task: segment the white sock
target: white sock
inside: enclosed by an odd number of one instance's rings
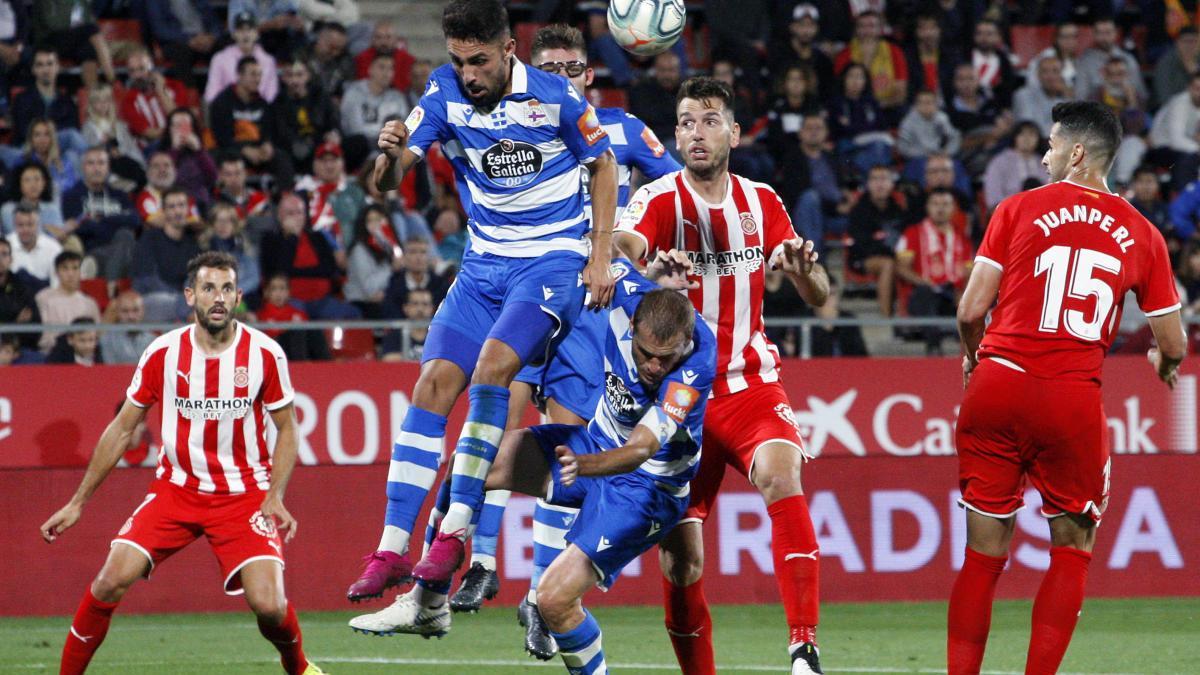
[[[402,556],[407,551],[410,535],[411,534],[397,527],[389,525],[385,527],[377,550],[388,551],[395,553]]]
[[[537,605],[537,590],[534,588],[530,588],[527,594],[526,599],[530,604]]]
[[[440,529],[439,531],[444,534],[449,534],[456,533],[461,531],[464,539],[468,534],[473,514],[472,510],[469,506],[459,503],[452,503],[447,513],[442,520]]]
[[[477,554],[473,554],[471,562],[473,566],[476,563],[480,564],[486,569],[492,572],[495,572],[497,568],[495,556],[491,555]]]

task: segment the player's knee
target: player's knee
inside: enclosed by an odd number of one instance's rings
[[[414,388],[413,397],[413,404],[422,409],[441,414],[448,413],[463,388],[465,376],[457,366],[447,363],[435,362],[423,369]]]
[[[754,483],[768,504],[792,496],[803,494],[799,471],[781,471],[756,471]]]
[[[133,584],[137,577],[127,578],[108,569],[102,569],[93,582],[91,588],[92,595],[101,602],[112,603],[118,602]]]
[[[660,566],[664,576],[673,586],[682,587],[690,586],[701,578],[703,571],[703,557],[702,553],[690,551],[682,553],[670,552],[660,550]]]
[[[286,618],[287,612],[287,601],[281,594],[270,592],[264,592],[252,593],[248,591],[245,596],[248,605],[259,620],[274,625],[282,624]]]
[[[567,622],[574,608],[578,603],[578,598],[573,596],[561,585],[553,582],[547,583],[543,580],[538,587],[537,595],[539,612],[551,627],[560,626]]]

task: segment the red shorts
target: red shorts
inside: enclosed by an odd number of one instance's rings
[[[795,421],[793,409],[781,384],[777,382],[754,386],[739,392],[713,398],[708,403],[704,422],[700,468],[695,478],[691,481],[690,504],[681,522],[706,520],[719,491],[726,465],[730,465],[743,475],[749,478],[755,454],[760,447],[769,442],[784,442],[795,446],[798,452],[805,454],[804,445]]]
[[[1027,478],[1042,496],[1042,514],[1051,518],[1068,513],[1085,515],[1098,523],[1108,501],[1110,462],[1109,439],[1099,383],[1082,381],[1055,381],[1033,377],[990,359],[984,359],[973,373],[961,407],[956,433],[962,505],[982,514],[1002,518],[1009,517],[1024,506],[1023,495]]]
[[[230,595],[237,595],[243,592],[239,571],[251,562],[265,559],[274,560],[283,565],[282,542],[271,520],[263,517],[259,510],[265,495],[260,492],[230,495],[207,495],[188,490],[164,480],[154,482],[144,500],[122,527],[113,542],[126,544],[140,551],[150,560],[152,573],[154,567],[203,535],[207,538],[219,562],[224,580],[224,591]]]

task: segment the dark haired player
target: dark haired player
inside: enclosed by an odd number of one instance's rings
[[[1055,105],[1048,149],[1043,159],[1051,184],[1004,199],[991,219],[958,311],[966,389],[956,432],[962,505],[967,509],[967,542],[964,562],[951,593],[948,627],[948,671],[953,674],[979,673],[986,644],[995,586],[1006,564],[1016,514],[1022,507],[1026,479],[1039,491],[1051,534],[1050,565],[1034,602],[1026,674],[1055,673],[1065,653],[1079,615],[1097,527],[1107,503],[1111,468],[1107,427],[1101,401],[1101,366],[1120,321],[1124,297],[1132,289],[1159,345],[1147,354],[1159,377],[1172,387],[1186,350],[1179,300],[1164,238],[1132,205],[1107,189],[1107,177],[1123,132],[1118,118],[1100,102],[1069,102]],[[995,302],[991,323],[985,328],[985,316]]]

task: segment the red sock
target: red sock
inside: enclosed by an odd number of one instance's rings
[[[1071,639],[1081,610],[1091,553],[1068,547],[1051,547],[1050,552],[1051,564],[1041,584],[1033,606],[1031,638],[1026,667],[1026,674],[1056,673]]]
[[[294,608],[289,601],[286,617],[282,624],[275,626],[266,623],[260,618],[258,622],[260,633],[275,646],[281,656],[281,663],[285,671],[290,675],[300,675],[309,664],[302,650],[302,635]]]
[[[97,600],[89,588],[82,599],[74,617],[63,649],[59,675],[72,675],[84,672],[93,656],[106,636],[117,603],[108,603]]]
[[[785,611],[790,635],[789,644],[816,643],[816,628],[819,617],[819,549],[804,495],[794,495],[769,504],[767,511],[772,523],[772,552],[776,577]]]
[[[976,551],[968,547],[965,551],[965,560],[954,584],[949,604],[948,625],[947,659],[949,675],[976,674],[980,671],[989,632],[993,600],[997,582],[1005,567],[1007,557],[992,557]]]
[[[687,587],[677,587],[664,577],[663,582],[665,606],[665,624],[683,675],[712,675],[716,673],[712,633],[712,621],[707,601],[704,595],[702,578]]]

